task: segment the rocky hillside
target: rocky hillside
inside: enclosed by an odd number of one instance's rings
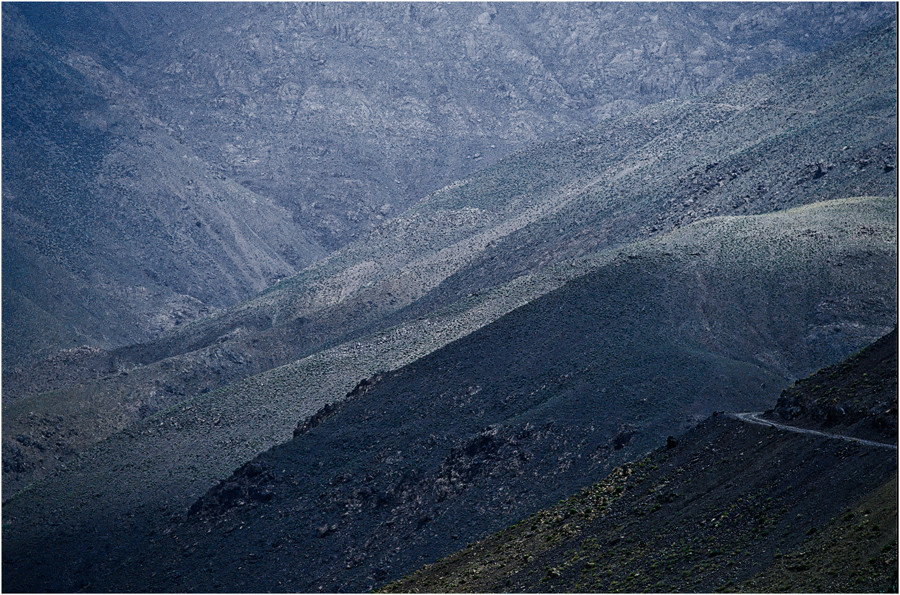
[[[738,586],[737,590],[744,592],[894,592],[898,586],[897,563],[898,486],[896,475],[894,479],[872,491],[854,507],[836,516],[820,531],[798,548],[777,558],[771,566],[756,576]]]
[[[86,345],[105,348],[138,342],[242,300],[359,237],[425,195],[520,148],[663,99],[703,93],[772,68],[870,27],[891,12],[887,5],[570,5],[317,5],[12,4],[3,9],[3,187],[4,201],[3,250],[4,368],[62,349]]]
[[[841,345],[821,338],[815,305],[880,295],[885,307],[840,313],[841,320],[887,326],[894,315],[893,291],[882,282],[896,277],[893,200],[861,199],[827,203],[762,216],[709,219],[655,240],[616,250],[592,272],[507,314],[493,323],[405,367],[360,385],[333,409],[325,409],[297,429],[292,440],[261,455],[190,506],[193,513],[172,523],[147,522],[158,504],[146,479],[155,467],[147,446],[160,440],[160,455],[171,458],[187,448],[179,442],[214,429],[196,403],[168,417],[154,418],[105,446],[99,456],[80,456],[79,470],[59,475],[7,501],[8,520],[5,536],[6,587],[183,590],[363,590],[397,577],[550,504],[607,474],[613,467],[657,444],[659,437],[682,431],[717,409],[761,409],[772,403],[788,380],[774,362],[792,362],[804,369]],[[62,493],[95,492],[109,468],[118,477],[114,503],[101,491],[86,503],[73,503],[58,528],[38,531],[26,520],[52,507],[59,511]],[[133,475],[133,489],[151,497],[132,520],[114,527],[104,520],[114,510],[128,511],[134,498],[125,480]],[[156,492],[167,494],[167,512],[177,514],[186,494],[175,495],[172,474]],[[130,442],[144,445],[137,460],[122,449]],[[68,555],[71,538],[87,544]],[[40,566],[43,555],[54,557],[54,565]],[[839,256],[846,264],[840,268],[829,265]],[[133,564],[131,555],[153,563]]]
[[[887,449],[769,428],[717,414],[639,461],[618,467],[604,480],[553,506],[386,587],[387,592],[634,592],[638,591],[879,592],[897,589],[897,472],[896,429]],[[850,409],[855,397],[846,393],[847,385],[877,383],[896,409],[897,339],[895,331],[859,355],[818,373],[798,385],[816,380],[838,397],[835,404]]]
[[[779,419],[794,425],[892,442],[897,441],[897,387],[898,375],[897,346],[898,338],[896,329],[877,342],[842,362],[821,370],[812,376],[799,381],[783,392],[775,406],[772,418]]]
[[[334,337],[334,320],[342,333],[370,324],[413,303],[418,314],[528,273],[572,260],[624,242],[639,240],[709,216],[762,213],[825,199],[862,195],[896,195],[895,93],[896,27],[888,22],[850,45],[843,45],[775,73],[700,98],[662,103],[585,131],[533,146],[432,194],[361,241],[353,243],[327,259],[240,306],[148,344],[115,352],[120,359],[142,363],[209,346],[239,326],[263,329],[304,325],[304,336]]]
[[[144,340],[165,330],[250,296],[326,254],[306,230],[291,222],[291,213],[269,197],[251,191],[226,176],[175,135],[173,128],[153,115],[143,86],[127,77],[127,52],[116,62],[101,49],[115,50],[102,43],[92,53],[71,45],[53,34],[55,27],[102,33],[108,23],[97,5],[12,4],[3,10],[3,167],[3,304],[4,308],[3,361],[5,370],[29,355],[85,344],[106,347]]]
[[[5,485],[23,486],[86,447],[140,419],[245,378],[344,344],[352,350],[392,328],[417,328],[441,312],[456,311],[443,330],[399,360],[390,355],[373,360],[400,366],[589,270],[593,255],[628,242],[652,237],[709,216],[758,213],[856,193],[896,196],[895,28],[889,23],[856,40],[779,71],[704,97],[652,106],[593,129],[524,150],[432,195],[362,239],[245,303],[144,344],[105,352],[74,351],[45,361],[41,366],[4,369],[5,403],[27,395],[29,404],[6,407],[7,437],[20,435],[53,450],[53,456],[34,456]],[[885,328],[835,323],[843,334],[833,334],[836,358],[873,340]],[[474,316],[460,314],[484,295],[500,293],[505,305]],[[382,365],[374,363],[343,378],[338,395]],[[386,354],[392,349],[376,342],[367,353]],[[509,283],[519,287],[531,284],[526,293],[502,289]],[[75,401],[84,405],[75,411],[60,404]],[[33,430],[43,423],[49,433],[44,437]],[[274,430],[266,438],[271,446],[279,434]],[[828,319],[831,306],[822,306],[823,321]],[[44,422],[19,417],[33,413]],[[290,422],[291,409],[279,428]]]
[[[329,246],[338,246],[433,190],[523,146],[663,99],[704,93],[741,78],[766,71],[867,29],[890,14],[878,6],[640,6],[414,5],[333,5],[182,7],[178,9],[122,5],[100,9],[114,39],[126,41],[131,78],[146,89],[156,115],[230,177],[286,205]],[[78,46],[107,47],[111,41],[78,39]],[[198,30],[191,19],[204,19],[208,26]],[[70,40],[76,35],[56,29],[54,33]]]
[[[395,579],[568,496],[718,409],[768,409],[791,381],[868,344],[896,324],[896,26],[890,23],[776,73],[695,98],[646,107],[597,127],[522,150],[427,197],[367,236],[246,302],[142,344],[114,350],[80,349],[59,355],[36,368],[4,369],[4,589],[9,590],[362,590]]]

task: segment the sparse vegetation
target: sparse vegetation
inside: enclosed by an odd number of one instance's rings
[[[811,451],[811,440],[717,416],[681,436],[715,410],[755,410],[770,406],[789,380],[857,349],[896,324],[896,179],[884,166],[896,163],[896,26],[889,23],[848,44],[706,97],[667,101],[521,151],[437,192],[303,272],[238,305],[130,348],[73,352],[8,376],[15,398],[4,398],[4,485],[4,504],[3,549],[5,590],[356,591],[377,587],[470,544],[465,573],[447,575],[446,559],[433,564],[427,590],[528,588],[637,591],[658,587],[709,590],[741,584],[783,552],[779,564],[852,502],[856,491],[880,485],[897,462],[884,453],[863,456],[860,445],[824,441]],[[353,385],[383,371],[363,398],[342,398]],[[852,521],[859,535],[880,535],[887,523]],[[251,200],[254,192],[218,177],[214,185]],[[334,408],[289,440],[299,423],[333,402]],[[534,512],[497,542],[477,541]],[[623,464],[660,445],[668,435],[679,438],[634,465]],[[878,551],[865,550],[863,568],[881,565]],[[203,493],[211,496],[193,515],[186,513]],[[876,378],[871,374],[848,385],[861,390]],[[810,505],[807,496],[828,492],[829,500]]]

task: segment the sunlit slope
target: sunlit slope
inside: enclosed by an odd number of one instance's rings
[[[279,326],[301,325],[318,339],[335,335],[333,306],[340,303],[341,332],[378,318],[416,300],[450,277],[427,301],[446,302],[533,270],[626,241],[641,239],[708,216],[760,213],[817,201],[856,195],[895,195],[896,126],[896,27],[890,23],[862,37],[769,75],[759,76],[706,97],[671,101],[646,108],[591,130],[528,149],[428,197],[403,214],[319,264],[241,306],[150,345],[120,354],[140,361],[204,346],[247,319],[252,329],[271,325],[275,337]]]

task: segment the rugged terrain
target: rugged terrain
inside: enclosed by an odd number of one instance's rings
[[[648,106],[595,127],[524,149],[435,192],[357,241],[243,303],[167,332],[155,340],[118,349],[79,349],[53,356],[38,367],[4,369],[3,453],[4,469],[4,590],[360,590],[384,584],[598,481],[618,465],[658,445],[661,437],[686,430],[715,410],[769,409],[791,381],[866,345],[896,325],[896,24],[890,21],[857,38],[780,70],[698,97]]]
[[[672,438],[646,458],[616,468],[607,478],[548,509],[532,514],[517,524],[394,583],[385,590],[397,592],[615,592],[619,591],[880,592],[897,589],[897,467],[896,428],[864,429],[864,434],[889,446],[881,447],[775,429],[717,413],[683,436]],[[897,336],[895,331],[861,353],[798,383],[799,388],[815,380],[834,397],[834,404],[850,409],[858,400],[856,386],[865,385],[896,410]]]
[[[767,70],[872,26],[890,13],[889,5],[560,5],[166,4],[6,3],[3,8],[3,247],[4,371],[64,348],[120,346],[141,341],[247,298],[353,240],[427,194],[525,146],[664,99],[702,93]]]
[[[820,330],[834,327],[834,309],[823,319],[814,307],[881,296],[869,309],[840,312],[841,329],[863,324],[891,326],[896,304],[882,280],[896,278],[895,202],[887,199],[856,199],[824,203],[761,216],[706,219],[664,237],[614,252],[593,270],[408,366],[361,383],[346,399],[301,425],[292,440],[260,456],[189,507],[192,502],[172,489],[184,472],[195,486],[201,458],[182,472],[169,468],[169,482],[150,493],[145,477],[165,471],[152,458],[190,449],[186,440],[214,431],[199,402],[143,424],[75,461],[78,467],[34,486],[5,503],[5,586],[45,589],[262,590],[361,590],[394,578],[543,507],[604,476],[614,466],[654,446],[662,435],[681,432],[716,409],[759,410],[773,403],[791,374],[837,356],[845,341]],[[29,520],[56,509],[59,526],[36,530]],[[104,476],[117,477],[114,494],[96,490]],[[174,522],[148,523],[162,503]],[[66,505],[60,499],[66,494],[84,494]],[[77,555],[61,555],[77,542]],[[787,372],[769,361],[790,363]],[[147,447],[165,444],[157,456]],[[830,265],[840,256],[845,266]]]
[[[80,350],[47,360],[40,366],[5,370],[5,444],[20,434],[50,454],[13,444],[28,460],[5,472],[5,489],[23,487],[90,445],[140,419],[245,378],[342,345],[349,349],[394,327],[420,328],[424,320],[455,310],[441,330],[398,360],[392,356],[372,359],[364,372],[345,373],[338,395],[348,391],[361,376],[406,363],[582,273],[591,266],[591,255],[626,242],[648,238],[713,215],[760,213],[824,199],[860,194],[896,196],[895,27],[887,24],[856,40],[767,76],[761,76],[706,97],[654,105],[596,128],[521,151],[474,175],[433,194],[365,237],[251,300],[145,344],[109,351]],[[876,337],[884,328],[844,325],[845,349],[856,349]],[[483,308],[471,317],[463,312],[496,288],[505,304]],[[262,438],[268,447],[284,437],[294,409],[285,412],[281,427]],[[840,302],[825,309],[859,307]],[[27,404],[15,404],[19,396],[28,396]],[[368,352],[380,353],[378,342]],[[64,405],[79,402],[77,411]]]
[[[799,381],[783,392],[769,417],[796,426],[897,442],[897,333],[896,329],[877,342],[839,364],[822,369],[814,375]]]

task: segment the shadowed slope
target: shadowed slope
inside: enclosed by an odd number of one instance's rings
[[[897,329],[847,360],[819,371],[814,375],[799,381],[783,392],[771,414],[771,418],[794,425],[896,443],[897,439]]]
[[[725,590],[796,592],[801,591],[870,592],[896,588],[897,552],[896,451],[746,423],[718,414],[639,461],[618,468],[601,482],[556,505],[388,586],[387,591],[410,592],[710,591]],[[896,407],[896,335],[895,331],[858,356],[816,374],[811,380],[827,372],[826,387],[833,388],[837,405],[849,405],[855,399],[846,387],[877,373],[877,383]],[[853,360],[868,360],[867,373]],[[874,357],[873,352],[894,357]]]

